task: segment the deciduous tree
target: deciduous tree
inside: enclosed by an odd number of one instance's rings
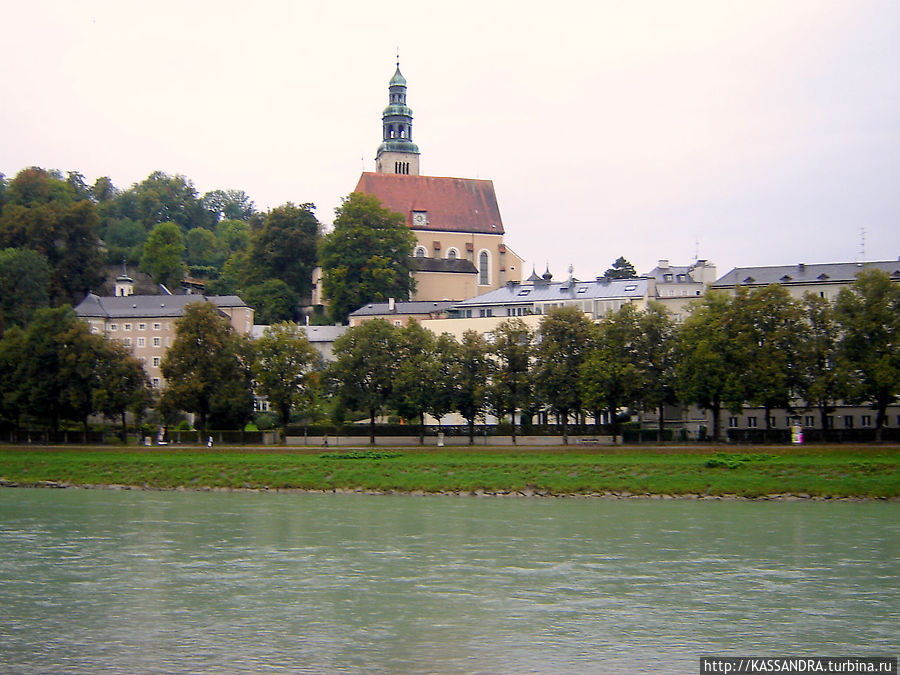
[[[564,444],[568,444],[568,424],[570,415],[580,413],[584,407],[578,382],[580,370],[586,355],[590,351],[593,332],[592,323],[583,312],[573,307],[551,309],[541,320],[538,332],[540,337],[535,349],[534,382],[538,399],[559,416],[562,426]]]
[[[0,251],[0,336],[7,327],[15,325],[22,326],[26,325],[35,311],[40,308],[48,305],[51,270],[44,256],[34,250],[9,248]]]
[[[474,443],[474,427],[476,420],[483,416],[487,403],[492,363],[488,355],[488,345],[482,334],[472,330],[466,330],[463,335],[458,347],[452,354],[450,364],[451,380],[454,384],[453,407],[467,420],[470,446]]]
[[[158,283],[162,283],[174,290],[184,276],[184,267],[183,258],[185,251],[185,247],[181,231],[177,224],[170,222],[164,222],[154,227],[144,244],[140,265],[141,270],[151,275]]]
[[[166,387],[163,397],[172,406],[197,414],[200,419],[199,429],[206,435],[208,419],[216,408],[222,409],[233,401],[242,409],[252,408],[252,397],[242,356],[242,346],[229,321],[212,303],[202,302],[187,304],[183,316],[176,320],[176,337],[161,364],[163,374],[166,379]]]
[[[292,409],[309,404],[313,396],[314,373],[319,360],[318,354],[294,322],[283,322],[269,326],[257,341],[255,347],[254,377],[258,392],[266,397],[278,413],[284,441]]]
[[[320,250],[320,258],[323,269],[323,287],[333,322],[345,322],[350,312],[369,302],[382,302],[392,297],[399,300],[407,300],[414,289],[411,255],[416,238],[403,221],[403,216],[383,208],[374,196],[353,192],[336,211],[333,231],[323,239]]]
[[[375,444],[375,422],[377,413],[388,403],[393,393],[399,362],[397,356],[399,349],[399,340],[396,327],[381,319],[374,319],[353,327],[335,341],[333,353],[336,360],[329,367],[330,378],[334,385],[340,402],[343,406],[368,412],[370,421],[370,444]]]
[[[881,441],[887,407],[895,401],[900,393],[900,286],[885,273],[876,269],[863,269],[850,287],[842,289],[836,300],[835,309],[842,333],[838,349],[840,367],[844,371],[845,397],[849,402],[869,402],[876,413],[876,440]]]
[[[521,319],[513,318],[503,322],[494,330],[490,350],[494,362],[491,385],[490,399],[499,420],[507,414],[511,415],[512,443],[516,444],[516,423],[515,414],[531,406],[533,393],[531,374],[531,362],[533,354],[533,333]]]

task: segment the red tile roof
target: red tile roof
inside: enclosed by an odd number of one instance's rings
[[[415,226],[415,230],[496,234],[502,235],[504,231],[492,181],[488,180],[390,174],[363,172],[354,191],[376,196],[386,208],[404,215],[408,225],[412,227],[412,212],[417,211],[427,211],[427,226]]]

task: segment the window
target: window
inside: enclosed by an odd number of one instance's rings
[[[146,330],[146,323],[139,323],[138,326],[138,330]]]
[[[853,428],[853,416],[851,415],[845,415],[843,419],[844,421],[844,427],[847,428]]]
[[[757,426],[757,418],[754,416],[751,416],[747,417],[747,427],[750,428],[756,428]]]
[[[137,346],[140,347],[145,347],[146,345],[146,339],[143,337],[139,337],[137,340]]]
[[[479,255],[479,285],[489,285],[490,283],[489,256],[488,251],[481,251]]]
[[[125,323],[123,326],[123,330],[126,331],[131,331],[132,329],[132,324],[130,323]]]
[[[161,338],[159,337],[154,337],[153,340],[153,347],[157,347],[161,346]]]
[[[493,316],[493,312],[491,308],[487,308],[489,309],[483,309],[479,310],[479,316],[482,317],[491,317]]]
[[[152,365],[155,367],[159,367],[160,365],[160,357],[153,357]]]
[[[152,387],[157,390],[160,386],[160,378],[156,377],[152,378]]]
[[[627,292],[635,291],[637,287],[638,286],[634,284],[630,284],[626,286],[625,285],[624,291]]]
[[[426,256],[426,250],[424,247],[420,246],[415,248],[415,252],[414,254],[416,258],[425,258]]]
[[[815,417],[811,415],[807,415],[804,419],[804,426],[809,427],[815,427]]]
[[[730,416],[732,417],[729,417],[728,426],[731,428],[737,428],[738,426],[738,417],[734,416]]]
[[[826,419],[827,428],[832,429],[833,429],[835,425],[834,422],[834,416],[827,416]]]
[[[157,330],[157,331],[161,329],[161,324],[159,323],[153,323],[153,330]]]
[[[673,274],[669,273],[668,274],[664,274],[663,277],[665,282],[672,282],[673,280]]]
[[[526,296],[530,294],[531,290],[532,289],[523,289],[519,291],[517,295],[520,296]]]
[[[131,347],[132,345],[132,341],[130,337],[125,337],[123,340],[124,345],[127,347]]]
[[[118,330],[118,325],[114,323],[109,325],[109,330],[114,332]]]
[[[577,291],[578,294],[584,294],[588,290],[587,287],[580,287]]]
[[[454,248],[450,248],[447,252],[447,259],[450,260],[457,260],[458,256],[458,251]]]
[[[777,426],[776,419],[774,416],[770,416],[769,419],[769,424],[770,428],[774,428]]]
[[[872,425],[871,420],[871,416],[869,415],[862,415],[861,418],[861,426],[866,427],[871,427]]]

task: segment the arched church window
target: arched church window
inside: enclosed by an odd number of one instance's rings
[[[425,258],[426,256],[426,251],[424,247],[420,246],[418,246],[415,250],[414,254],[416,258]]]
[[[489,285],[489,256],[487,251],[481,251],[479,255],[479,285]]]
[[[456,260],[458,256],[458,251],[454,248],[450,248],[447,252],[447,259],[450,260]]]

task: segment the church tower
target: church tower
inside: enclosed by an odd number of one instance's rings
[[[383,141],[379,147],[376,156],[376,173],[419,176],[419,151],[417,145],[412,142],[412,111],[406,104],[406,80],[400,72],[398,61],[396,70],[389,84],[389,104],[383,111]]]

